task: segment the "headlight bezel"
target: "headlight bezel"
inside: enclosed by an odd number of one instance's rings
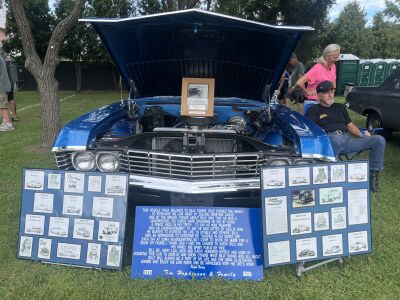
[[[93,171],[95,170],[97,166],[96,161],[96,156],[93,152],[87,151],[76,152],[72,153],[71,160],[73,166],[76,170],[81,171]],[[80,156],[84,156],[82,155],[87,155],[91,157],[91,163],[90,161],[91,167],[89,168],[82,168],[76,160],[80,158]]]
[[[96,153],[96,165],[99,171],[100,170],[102,172],[108,172],[112,173],[119,172],[120,168],[121,168],[120,153],[116,152],[101,151]],[[117,163],[117,167],[114,169],[108,169],[104,168],[104,164],[102,164],[100,160],[101,160],[103,156],[107,155],[111,156],[115,158],[115,162]]]

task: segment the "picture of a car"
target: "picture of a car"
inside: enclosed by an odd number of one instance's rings
[[[124,192],[124,188],[121,186],[110,186],[112,187],[107,187],[107,188],[106,192],[109,193],[115,193],[119,194]]]
[[[307,179],[304,177],[298,177],[300,178],[296,178],[292,180],[292,184],[300,184],[307,183]]]
[[[34,188],[37,189],[42,188],[42,183],[38,181],[31,181],[27,183],[26,186],[26,187],[30,188]]]
[[[310,231],[310,227],[303,225],[299,225],[295,227],[292,231],[292,233],[297,233],[308,232]]]
[[[201,96],[201,90],[198,88],[189,88],[188,91],[188,97],[197,97]]]
[[[311,203],[315,201],[314,192],[314,190],[301,190],[299,191],[292,191],[292,197],[294,202],[301,205],[302,204],[307,204]]]
[[[159,203],[161,198],[168,204],[172,204],[175,194],[183,195],[187,199],[201,194],[208,195],[220,203],[230,203],[231,199],[239,196],[245,207],[258,205],[260,197],[260,174],[263,166],[276,166],[335,161],[336,157],[328,135],[311,121],[295,111],[276,103],[272,96],[291,54],[303,34],[313,29],[309,27],[276,26],[196,9],[121,19],[90,18],[80,20],[90,23],[98,33],[120,74],[124,87],[129,91],[128,96],[111,104],[86,113],[65,125],[55,142],[52,149],[58,168],[66,170],[113,172],[121,172],[129,175],[129,192],[144,191],[147,203]],[[211,78],[215,80],[212,117],[186,117],[181,115],[182,103],[182,78]]]
[[[90,231],[86,228],[85,227],[81,227],[79,228],[75,231],[76,235],[86,238],[89,238],[91,235]]]
[[[68,206],[65,210],[66,213],[80,214],[81,212],[80,208],[79,208],[75,206]]]
[[[350,250],[357,251],[365,250],[367,249],[367,245],[365,243],[359,242],[355,242],[357,243],[352,244],[350,248]]]
[[[278,180],[274,179],[272,179],[268,181],[267,184],[269,186],[283,186],[283,181]]]
[[[48,257],[50,253],[49,254],[49,249],[46,247],[42,247],[39,252],[41,256]]]
[[[332,246],[332,247],[326,250],[325,253],[326,254],[336,254],[341,252],[342,251],[340,247],[338,246]]]
[[[114,224],[110,224],[104,228],[103,229],[102,233],[106,235],[112,235],[118,233],[118,227]]]
[[[55,227],[50,229],[50,233],[52,233],[54,235],[62,237],[66,237],[67,235],[67,230],[66,232],[63,228]]]
[[[109,210],[103,209],[98,209],[100,210],[96,210],[94,213],[94,215],[98,216],[111,217],[111,212]]]
[[[268,205],[278,205],[282,203],[282,199],[280,198],[274,197],[272,197],[268,199]]]
[[[298,255],[300,257],[311,257],[315,256],[315,251],[314,251],[310,249],[305,249],[301,251]]]
[[[43,232],[43,228],[39,227],[30,227],[27,231],[27,232],[32,233],[42,234]]]
[[[368,177],[364,174],[353,174],[348,178],[355,180],[364,180]]]

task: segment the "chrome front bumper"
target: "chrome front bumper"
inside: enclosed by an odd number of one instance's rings
[[[241,191],[256,190],[260,188],[260,178],[250,179],[238,179],[206,181],[185,181],[173,179],[167,179],[144,176],[130,175],[129,183],[130,187],[137,187],[178,193],[191,194],[204,194],[211,193],[232,192]]]

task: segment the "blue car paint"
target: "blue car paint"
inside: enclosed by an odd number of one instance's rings
[[[333,158],[335,156],[328,137],[317,125],[298,113],[280,105],[271,105],[273,117],[273,123],[257,133],[253,138],[268,144],[279,146],[283,145],[283,136],[286,136],[295,142],[295,152],[300,155],[327,157]],[[112,131],[113,134],[121,136],[129,136],[134,134],[134,124],[126,119],[127,117],[126,109],[122,107],[120,103],[117,102],[110,105],[97,109],[82,116],[68,123],[61,131],[53,147],[54,150],[59,149],[67,149],[68,147],[83,148],[93,147],[96,137],[108,131]],[[218,123],[226,123],[233,115],[245,117],[245,110],[263,109],[264,103],[257,101],[246,100],[235,98],[215,98],[215,117]],[[138,99],[135,102],[141,115],[147,107],[157,106],[161,106],[164,112],[173,116],[180,117],[180,97],[154,97]]]

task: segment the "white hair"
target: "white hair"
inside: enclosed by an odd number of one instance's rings
[[[329,44],[329,45],[325,47],[322,53],[321,58],[320,56],[317,60],[317,62],[322,64],[325,66],[327,66],[327,63],[326,56],[330,55],[335,52],[340,52],[340,46],[337,44]]]

